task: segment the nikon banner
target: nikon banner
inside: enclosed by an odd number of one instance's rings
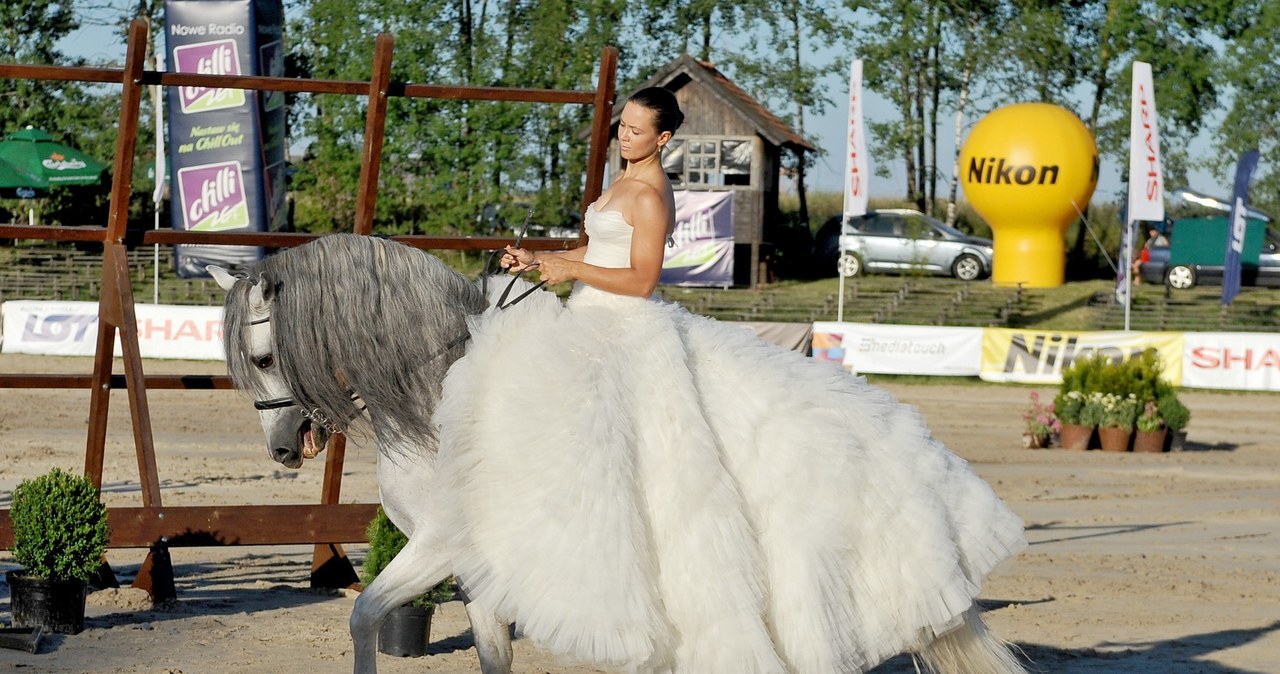
[[[282,93],[198,87],[170,87],[167,92],[173,228],[182,231],[267,231],[285,226],[285,112]],[[165,35],[170,69],[177,72],[223,75],[283,75],[283,8],[281,0],[165,0]],[[178,275],[186,278],[206,276],[205,265],[238,266],[262,259],[262,248],[182,244],[174,247]]]
[[[1117,360],[1127,360],[1151,348],[1156,349],[1163,366],[1163,378],[1176,386],[1181,384],[1183,357],[1183,333],[1131,332],[1066,332],[988,328],[983,331],[982,358],[980,377],[987,381],[1047,384],[1061,382],[1062,371],[1077,359],[1089,357],[1096,353]]]

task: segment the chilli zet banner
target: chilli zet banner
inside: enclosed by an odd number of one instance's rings
[[[727,287],[733,285],[734,253],[733,222],[733,192],[718,192],[681,190],[674,193],[676,209],[676,226],[671,238],[672,245],[665,249],[660,283],[670,285]]]
[[[285,113],[282,93],[199,87],[170,87],[168,94],[169,161],[174,229],[188,231],[268,231],[282,228],[285,223]],[[224,75],[283,75],[283,8],[280,0],[165,0],[165,30],[169,69],[177,72]],[[179,275],[186,278],[207,276],[205,265],[212,264],[235,267],[261,259],[263,249],[256,247],[184,244],[175,246],[175,264]]]

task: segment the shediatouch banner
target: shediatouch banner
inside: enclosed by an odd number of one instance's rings
[[[95,353],[98,317],[98,302],[42,301],[28,300],[4,302],[0,309],[3,314],[0,352],[8,354],[91,356]],[[135,308],[140,353],[145,358],[201,360],[223,360],[222,331],[222,311],[220,307],[204,307],[137,304]],[[113,354],[122,355],[118,336]]]
[[[1045,384],[1062,382],[1062,371],[1077,359],[1102,354],[1114,360],[1126,360],[1154,347],[1163,365],[1163,378],[1177,386],[1182,379],[1183,362],[1182,355],[1183,333],[1105,331],[1095,332],[1056,331],[1020,329],[986,328],[983,332],[981,379],[989,381]]]
[[[812,354],[815,359],[839,362],[853,373],[913,374],[949,376],[971,376],[979,374],[982,358],[983,328],[824,322],[816,322],[813,328]]]
[[[1244,390],[1280,391],[1280,333],[1243,333],[1189,332],[1183,334],[1183,360],[1182,385],[1187,387]]]
[[[670,285],[730,287],[733,283],[734,253],[733,220],[733,191],[714,192],[681,190],[675,192],[676,226],[671,238],[673,244],[665,249],[660,283]]]
[[[172,87],[168,89],[168,119],[173,229],[188,231],[263,231],[279,229],[285,225],[285,112],[281,93],[199,87]],[[223,75],[283,75],[283,7],[280,0],[165,0],[165,33],[169,68],[175,72]],[[177,273],[184,278],[208,276],[205,265],[240,266],[262,259],[263,251],[259,247],[182,244],[174,246]]]

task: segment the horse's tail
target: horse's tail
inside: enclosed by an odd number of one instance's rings
[[[992,633],[981,618],[976,606],[970,608],[964,615],[963,624],[928,643],[916,655],[929,674],[1028,674],[1007,643]]]

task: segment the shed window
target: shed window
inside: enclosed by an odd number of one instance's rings
[[[663,156],[663,165],[674,187],[693,186],[704,188],[733,187],[751,187],[752,138],[731,137],[697,136],[673,139],[667,146]]]

